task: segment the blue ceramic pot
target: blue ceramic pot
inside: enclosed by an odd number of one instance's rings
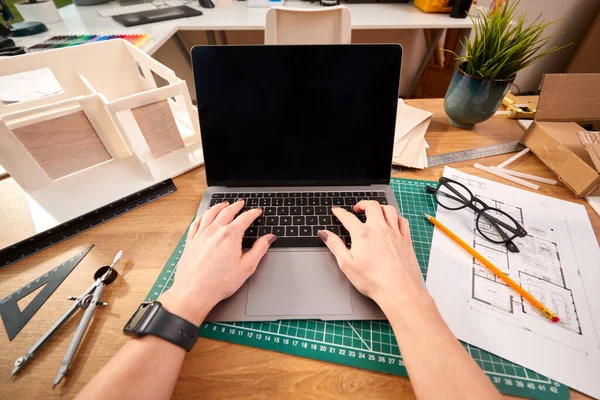
[[[506,80],[496,80],[481,78],[466,74],[460,65],[455,71],[451,82],[445,95],[444,108],[451,124],[459,128],[468,129],[473,128],[475,124],[482,122],[490,118],[497,110],[512,83],[514,78]]]

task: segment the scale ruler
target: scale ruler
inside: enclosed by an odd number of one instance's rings
[[[171,178],[166,180],[89,212],[48,230],[39,233],[15,244],[0,250],[0,269],[12,264],[68,239],[133,210],[176,191],[176,187]]]
[[[478,148],[443,154],[435,155],[427,157],[428,167],[451,164],[456,162],[472,160],[487,157],[505,154],[519,151],[524,149],[526,147],[518,141],[511,142]]]

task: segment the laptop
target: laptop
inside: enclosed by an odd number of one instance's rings
[[[285,319],[359,320],[386,319],[374,302],[359,293],[340,270],[334,257],[317,236],[317,230],[327,229],[339,234],[350,247],[351,241],[348,233],[332,213],[331,206],[338,205],[353,213],[352,206],[362,199],[370,199],[399,208],[389,185],[397,108],[402,49],[400,45],[377,45],[195,46],[191,52],[208,187],[198,209],[199,216],[208,208],[225,200],[232,202],[240,198],[246,199],[245,209],[261,206],[263,213],[245,233],[242,246],[247,249],[262,235],[272,233],[278,237],[251,277],[234,295],[218,304],[208,316],[206,321],[265,321]],[[357,214],[363,222],[365,214]]]

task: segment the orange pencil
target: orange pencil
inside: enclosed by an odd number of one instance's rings
[[[433,217],[427,214],[424,214],[427,219],[461,247],[491,271],[505,283],[529,302],[544,315],[553,322],[559,322],[559,317],[509,277],[474,249],[452,232],[445,226]]]

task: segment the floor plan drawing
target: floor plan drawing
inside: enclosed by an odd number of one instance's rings
[[[572,201],[564,201],[464,173],[446,166],[443,176],[461,182],[475,197],[472,201],[478,210],[468,207],[456,209],[444,208],[440,202],[436,211],[436,218],[457,236],[473,247],[485,258],[559,317],[559,321],[553,322],[482,264],[478,263],[470,253],[458,246],[441,230],[434,230],[426,282],[429,291],[448,326],[458,338],[509,360],[522,363],[538,373],[546,373],[550,377],[600,400],[600,322],[600,249],[585,206]],[[519,223],[526,232],[523,236],[514,238],[509,224]],[[480,211],[484,204],[492,209]],[[507,247],[508,235],[512,243]]]
[[[480,197],[488,205],[506,212],[527,229],[528,237],[513,239],[519,249],[519,253],[509,253],[504,244],[496,244],[487,240],[474,228],[473,247],[541,302],[551,308],[561,319],[560,326],[580,335],[581,331],[572,294],[565,281],[562,269],[560,257],[553,229],[537,225],[529,225],[525,223],[522,208]],[[473,258],[472,299],[487,304],[492,311],[496,310],[510,314],[545,319],[543,315],[513,291],[490,271]],[[498,236],[497,231],[482,218],[477,227],[488,237]]]

